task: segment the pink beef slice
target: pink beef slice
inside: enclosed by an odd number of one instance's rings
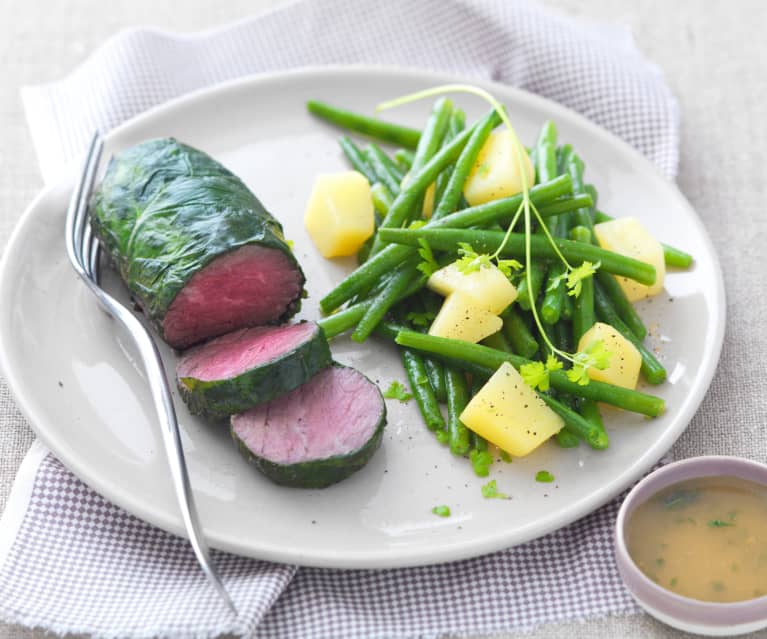
[[[305,384],[284,396],[232,417],[232,427],[236,435],[254,455],[282,465],[325,459],[339,455],[347,455],[363,446],[374,435],[385,409],[379,389],[360,373],[352,368],[334,366],[320,372]]]
[[[287,256],[279,250],[255,245],[247,245],[217,258],[193,276],[172,302],[162,322],[165,340],[178,349],[241,328],[274,322],[283,316],[300,295],[303,285],[303,276]]]
[[[177,368],[177,374],[179,378],[191,377],[202,381],[211,381],[234,378],[258,366],[278,358],[295,349],[302,343],[307,341],[319,330],[316,324],[308,322],[277,327],[268,326],[243,329],[227,334],[188,351],[179,361]]]

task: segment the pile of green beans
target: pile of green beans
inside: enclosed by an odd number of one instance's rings
[[[351,166],[369,179],[377,219],[376,232],[359,254],[360,266],[323,297],[319,304],[326,317],[319,321],[328,339],[351,330],[352,339],[362,342],[373,334],[399,344],[405,373],[426,427],[455,454],[488,461],[487,442],[467,429],[459,417],[469,400],[504,361],[517,368],[548,356],[548,348],[532,313],[536,310],[546,336],[560,351],[574,352],[582,335],[597,321],[610,324],[639,350],[645,381],[658,385],[667,378],[664,367],[643,343],[648,331],[615,276],[631,278],[642,284],[652,284],[657,276],[652,265],[600,248],[594,235],[594,224],[614,219],[596,209],[598,191],[584,180],[585,163],[569,144],[560,144],[554,122],[545,122],[530,152],[537,177],[529,195],[562,255],[575,267],[586,261],[600,265],[596,273],[583,279],[579,296],[570,296],[562,277],[565,269],[541,227],[534,230],[531,241],[531,277],[512,276],[518,290],[518,300],[502,313],[503,330],[477,344],[427,335],[426,327],[442,300],[425,287],[427,277],[419,270],[425,243],[441,267],[457,258],[458,242],[470,244],[477,253],[495,253],[525,262],[526,240],[524,233],[505,230],[522,203],[522,194],[471,207],[463,198],[464,185],[484,144],[501,119],[494,110],[468,126],[463,112],[445,98],[436,101],[422,131],[352,112],[317,101],[306,103],[309,111],[332,124],[373,139],[361,148],[346,134],[338,141]],[[655,418],[665,410],[664,400],[652,395],[596,381],[581,386],[567,377],[568,361],[562,370],[550,372],[550,390],[539,395],[566,423],[554,440],[565,449],[584,443],[600,451],[610,445],[599,410],[600,402]],[[685,269],[693,263],[690,254],[664,244],[666,265]],[[431,217],[423,220],[423,198],[432,183],[435,191]],[[390,156],[376,141],[398,146]]]

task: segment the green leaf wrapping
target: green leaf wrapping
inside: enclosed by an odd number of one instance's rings
[[[123,151],[112,158],[92,203],[92,226],[129,289],[162,335],[162,321],[174,299],[194,275],[216,258],[241,247],[253,244],[278,250],[286,254],[304,282],[303,274],[284,237],[282,227],[238,177],[208,155],[171,138],[148,140]],[[300,297],[296,297],[280,319],[286,319],[298,310]]]

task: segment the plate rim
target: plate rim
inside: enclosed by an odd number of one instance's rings
[[[261,559],[332,568],[388,568],[438,564],[477,556],[523,543],[560,529],[589,514],[618,495],[661,459],[686,429],[709,389],[721,354],[726,326],[726,296],[719,258],[702,220],[673,180],[666,178],[655,164],[622,139],[573,110],[549,99],[516,87],[485,80],[468,80],[473,84],[507,95],[509,100],[526,104],[536,110],[544,109],[568,120],[597,139],[603,139],[644,166],[646,170],[665,182],[678,201],[690,214],[706,246],[716,280],[712,293],[715,304],[713,346],[704,356],[705,372],[695,393],[690,393],[679,408],[676,417],[650,447],[606,487],[578,502],[579,507],[553,513],[517,530],[512,541],[502,533],[443,546],[439,550],[426,553],[422,550],[398,548],[395,556],[384,552],[371,558],[367,552],[325,552],[309,555],[296,548],[288,559],[284,547],[272,548],[261,546],[256,555],[252,546],[244,544],[230,535],[208,536],[211,545],[222,550]],[[431,83],[445,84],[463,80],[461,75],[431,70],[383,65],[358,65],[309,66],[245,76],[195,90],[144,111],[111,130],[105,137],[107,144],[122,135],[152,124],[152,120],[179,109],[194,109],[197,103],[224,98],[253,85],[282,81],[300,82],[304,76],[366,74],[370,75],[405,76]],[[35,394],[26,392],[6,356],[5,315],[0,317],[0,373],[4,376],[18,407],[38,437],[73,474],[106,499],[143,520],[179,536],[186,537],[178,512],[158,511],[146,506],[146,501],[112,483],[104,483],[73,455],[61,455],[55,439],[42,424],[45,420],[37,416],[33,405]],[[15,245],[42,202],[54,196],[56,190],[71,191],[76,166],[80,163],[76,161],[63,168],[57,180],[43,188],[27,207],[16,224],[0,258],[0,301],[6,298],[11,288],[11,256]]]

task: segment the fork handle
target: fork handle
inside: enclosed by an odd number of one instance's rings
[[[146,373],[155,408],[160,424],[167,459],[176,496],[190,543],[201,567],[209,580],[232,612],[237,615],[235,606],[218,575],[213,569],[208,546],[205,540],[200,526],[184,454],[174,405],[164,365],[159,351],[145,326],[123,306],[117,303],[83,273],[81,278],[96,296],[103,310],[126,328],[138,349]]]

